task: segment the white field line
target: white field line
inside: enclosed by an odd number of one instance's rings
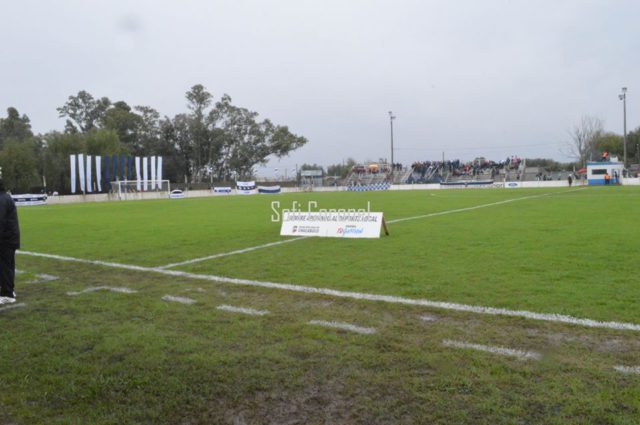
[[[12,304],[2,307],[0,307],[0,312],[17,308],[24,307],[27,305],[24,303],[18,303],[16,304]]]
[[[261,245],[238,250],[222,253],[212,255],[205,257],[198,258],[181,262],[169,264],[157,267],[159,269],[167,269],[176,267],[195,263],[219,258],[239,254],[241,254],[261,249],[296,241],[305,238],[303,237],[297,237],[299,238],[288,239],[269,243]]]
[[[482,345],[451,340],[443,340],[442,344],[447,347],[465,349],[472,349],[501,355],[514,357],[522,359],[529,359],[538,360],[542,357],[539,353],[531,351],[527,351],[515,349],[511,349],[503,347]]]
[[[619,372],[626,374],[640,374],[640,366],[614,366],[614,369]]]
[[[358,333],[363,334],[372,334],[377,331],[373,328],[362,327],[347,323],[341,322],[314,320],[310,320],[308,324],[344,330]]]
[[[543,321],[570,324],[586,327],[610,329],[640,331],[640,324],[624,322],[606,322],[585,318],[577,318],[572,316],[556,314],[539,313],[523,310],[509,310],[509,309],[470,305],[422,299],[413,299],[394,296],[342,291],[333,289],[312,287],[290,284],[242,279],[213,275],[207,275],[178,271],[91,260],[25,251],[17,251],[19,254],[65,261],[153,273],[158,273],[170,276],[256,287],[285,290],[295,292],[323,295],[341,298],[383,302],[395,304],[410,305],[481,314],[524,318]]]
[[[40,257],[68,262],[74,262],[86,264],[91,264],[136,271],[149,271],[155,269],[151,268],[142,266],[129,265],[120,263],[100,261],[98,260],[89,260],[77,258],[58,255],[41,253],[26,251],[18,250],[15,254],[27,255],[29,256]]]
[[[196,300],[190,299],[190,298],[167,295],[164,295],[161,299],[165,301],[176,302],[183,304],[190,305],[196,303]]]
[[[58,276],[56,276],[45,274],[37,274],[36,277],[38,279],[29,281],[28,283],[35,284],[44,283],[59,279],[58,278]]]
[[[75,292],[67,292],[67,295],[72,296],[76,296],[81,294],[105,290],[113,292],[130,294],[133,293],[137,293],[137,291],[129,288],[123,287],[118,287],[100,286],[98,287],[93,287],[87,288],[81,291]]]
[[[524,200],[533,199],[556,194],[561,194],[583,190],[586,188],[578,188],[580,189],[569,190],[561,192],[551,192],[535,195],[533,195],[516,198],[485,204],[475,206],[443,211],[421,215],[397,219],[387,221],[387,224],[392,224],[406,221],[419,219],[440,216],[455,213],[470,211],[493,206],[501,205]]]
[[[56,276],[45,274],[36,274],[37,279],[26,282],[31,284],[38,283],[44,283],[50,281],[56,280],[59,278]],[[18,275],[23,274],[26,272],[25,271],[17,269],[15,269],[15,274]]]
[[[193,291],[202,293],[206,292],[206,290],[198,287],[199,288],[191,288],[184,290],[188,292],[189,292]]]
[[[236,313],[240,313],[249,315],[258,316],[263,316],[269,314],[269,311],[263,310],[257,310],[249,308],[241,307],[237,307],[226,305],[220,305],[216,308],[218,310]]]
[[[528,196],[517,198],[465,208],[450,210],[392,220],[385,222],[388,224],[398,223],[400,222],[457,213],[509,203],[517,201],[536,198],[555,194],[572,192],[582,190],[585,188],[581,188],[562,192],[550,192],[542,194]],[[304,239],[307,237],[296,238],[278,241],[256,246],[224,253],[215,254],[208,256],[160,266],[156,267],[159,269],[167,269],[223,257],[250,252],[261,249],[279,245]]]

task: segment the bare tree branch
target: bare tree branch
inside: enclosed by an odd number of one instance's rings
[[[579,124],[576,124],[569,133],[571,140],[566,143],[569,150],[569,155],[584,165],[589,160],[590,160],[597,149],[596,146],[598,141],[604,132],[603,122],[600,118],[592,116],[583,116]]]

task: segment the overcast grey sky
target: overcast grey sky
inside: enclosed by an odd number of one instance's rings
[[[201,83],[217,98],[227,92],[237,105],[247,107],[309,139],[308,145],[281,161],[272,161],[263,175],[307,162],[329,165],[350,157],[363,161],[390,157],[388,110],[394,110],[396,161],[404,162],[445,157],[467,160],[482,155],[495,160],[511,155],[567,159],[561,152],[569,130],[584,114],[602,117],[608,130],[622,133],[622,105],[618,98],[622,86],[628,86],[628,129],[640,127],[640,0],[469,0],[461,1],[269,0],[103,1],[73,0],[50,1],[0,1],[2,13],[0,63],[0,108],[14,106],[30,117],[36,133],[64,127],[55,109],[82,88],[97,97],[105,96],[134,105],[150,105],[169,117],[185,110],[184,93],[194,84]]]

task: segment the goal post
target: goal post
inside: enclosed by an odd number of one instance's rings
[[[170,180],[123,180],[111,182],[113,193],[117,196],[119,200],[124,200],[160,198],[168,198],[171,191]]]

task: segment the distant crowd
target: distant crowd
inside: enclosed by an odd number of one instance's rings
[[[522,159],[515,155],[499,161],[487,160],[483,158],[478,158],[472,161],[464,162],[458,159],[441,161],[417,161],[411,164],[412,174],[409,179],[409,182],[421,182],[429,180],[433,178],[436,179],[448,173],[454,176],[476,176],[482,174],[486,174],[488,169],[492,171],[490,173],[492,178],[498,174],[499,170],[508,169],[516,169],[520,166]],[[361,176],[370,175],[389,174],[391,171],[396,172],[401,172],[404,168],[401,163],[394,163],[390,165],[383,163],[372,163],[367,165],[359,164],[352,167],[351,172],[355,175]]]
[[[481,158],[467,162],[463,162],[458,159],[442,161],[420,161],[414,162],[411,166],[414,173],[419,173],[421,178],[431,175],[435,172],[443,173],[448,172],[455,176],[475,176],[486,170],[491,170],[492,178],[498,170],[505,169],[517,169],[522,161],[518,156],[512,156],[498,162]]]

